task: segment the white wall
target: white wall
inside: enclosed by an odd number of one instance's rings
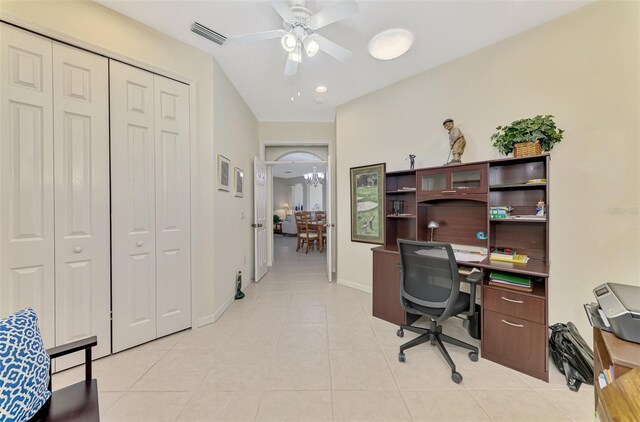
[[[212,322],[225,303],[233,299],[235,270],[244,269],[245,274],[252,272],[253,250],[250,223],[252,211],[250,206],[252,195],[251,189],[252,171],[251,157],[258,154],[258,124],[255,118],[215,61],[209,54],[189,46],[93,2],[85,0],[69,1],[2,1],[0,5],[0,17],[36,31],[43,30],[54,33],[56,38],[108,55],[112,55],[151,70],[157,70],[189,80],[197,88],[192,91],[195,106],[191,160],[192,172],[192,275],[194,282],[196,325]],[[216,153],[224,154],[245,171],[245,197],[241,199],[215,190]],[[246,219],[240,220],[240,210],[245,211]],[[246,255],[248,264],[242,264]],[[231,238],[241,240],[229,242]]]
[[[289,179],[281,178],[273,177],[273,214],[278,214],[282,220],[284,218],[286,213],[291,211],[294,204],[292,204],[290,182],[289,184]],[[289,209],[284,210],[283,205],[284,203],[288,203],[290,205]]]
[[[454,118],[468,140],[463,163],[500,157],[489,140],[496,127],[520,118],[543,114],[555,114],[558,126],[566,130],[564,141],[551,152],[550,247],[551,268],[549,299],[549,323],[572,320],[587,339],[592,336],[581,304],[595,300],[591,290],[600,283],[608,281],[640,285],[638,262],[640,255],[640,55],[640,2],[598,2],[582,9],[524,33],[355,100],[338,108],[336,121],[337,149],[339,280],[369,288],[372,282],[371,245],[350,242],[349,167],[386,161],[388,171],[408,168],[407,155],[416,154],[416,168],[440,165],[446,161],[448,150],[447,135],[441,124],[445,118]]]

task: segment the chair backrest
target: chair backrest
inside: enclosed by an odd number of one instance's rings
[[[295,213],[296,226],[297,233],[299,234],[308,232],[308,223],[309,219],[308,217],[308,213],[303,211],[300,211]]]
[[[450,244],[431,242],[421,242],[398,239],[401,267],[401,280],[400,287],[401,303],[405,306],[405,301],[425,307],[443,310],[436,320],[445,320],[451,315],[458,296],[460,284],[458,269],[454,254]]]
[[[316,211],[315,213],[316,221],[321,222],[326,222],[326,212],[324,211]]]

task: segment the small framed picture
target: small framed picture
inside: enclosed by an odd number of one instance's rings
[[[223,156],[218,154],[218,175],[217,184],[218,190],[230,191],[230,160]]]
[[[235,178],[235,191],[234,196],[239,197],[243,197],[243,184],[244,174],[243,172],[240,168],[236,167],[234,168]]]

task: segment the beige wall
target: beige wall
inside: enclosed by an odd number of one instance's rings
[[[292,141],[295,143],[300,143],[304,141],[329,141],[334,144],[336,136],[334,123],[296,122],[261,122],[259,125],[259,135],[261,141],[276,141],[280,142],[287,141]]]
[[[251,218],[251,187],[247,188],[244,198],[234,198],[231,193],[218,192],[215,187],[216,154],[221,153],[232,160],[232,164],[245,169],[245,181],[252,181],[252,166],[250,158],[258,153],[258,125],[255,118],[212,57],[204,52],[196,49],[90,1],[0,1],[1,18],[36,31],[45,31],[59,39],[154,70],[178,76],[195,84],[195,99],[192,103],[195,107],[191,158],[192,174],[192,275],[194,282],[196,325],[212,322],[223,309],[223,305],[233,300],[235,271],[243,268],[246,275],[253,269],[253,248],[248,220],[240,221],[240,211],[244,210],[247,219]],[[228,243],[231,238],[241,240]],[[243,264],[245,255],[247,264]]]
[[[599,2],[532,30],[338,107],[336,122],[339,282],[352,283],[369,290],[372,278],[371,245],[350,242],[349,167],[386,161],[388,170],[408,169],[407,155],[416,154],[416,167],[437,166],[445,162],[448,152],[447,135],[441,124],[446,117],[454,118],[466,137],[467,147],[462,161],[468,162],[499,157],[489,140],[496,126],[538,114],[554,114],[559,127],[566,130],[564,141],[553,150],[551,163],[550,226],[551,269],[549,301],[549,323],[573,321],[587,339],[592,337],[581,304],[595,300],[591,290],[598,284],[606,281],[640,285],[638,266],[640,255],[640,87],[639,42],[640,2]]]

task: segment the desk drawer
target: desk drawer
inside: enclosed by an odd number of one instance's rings
[[[482,304],[485,309],[534,322],[544,324],[545,322],[545,301],[544,299],[507,291],[500,289],[495,289],[489,286],[485,286],[483,290]]]
[[[547,329],[544,324],[539,324],[484,309],[483,314],[483,332],[482,353],[484,358],[486,353],[493,361],[527,373],[544,373],[546,369],[546,353]]]

